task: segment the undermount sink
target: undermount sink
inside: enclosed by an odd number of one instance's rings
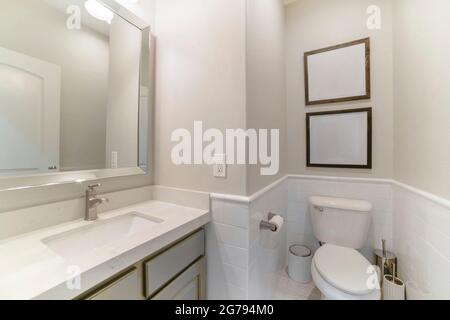
[[[132,212],[117,217],[104,220],[97,221],[92,224],[53,236],[43,239],[42,242],[55,253],[64,258],[72,261],[87,254],[106,248],[111,248],[130,237],[139,233],[152,230],[153,227],[163,222],[163,220],[145,215],[136,212]]]

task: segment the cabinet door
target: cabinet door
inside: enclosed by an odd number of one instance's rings
[[[146,281],[145,285],[147,298],[151,297],[184,270],[188,267],[200,257],[204,255],[205,241],[204,231],[201,230],[162,253],[156,257],[145,263]]]
[[[152,300],[204,300],[206,295],[205,293],[206,267],[205,258],[202,258],[190,267],[171,282],[163,289],[152,298]]]
[[[142,297],[139,292],[139,279],[137,270],[133,268],[133,270],[101,289],[94,294],[87,299],[89,300],[142,300]]]

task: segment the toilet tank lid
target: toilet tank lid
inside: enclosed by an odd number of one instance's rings
[[[308,199],[312,205],[320,207],[346,210],[364,212],[368,212],[372,210],[372,203],[362,200],[349,199],[318,196],[312,196]]]

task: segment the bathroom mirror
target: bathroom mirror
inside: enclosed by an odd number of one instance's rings
[[[372,169],[372,112],[370,108],[314,113],[309,113],[306,117],[307,139],[307,167],[313,167],[354,168],[367,169]]]
[[[149,74],[150,40],[150,27],[113,0],[9,0],[0,2],[0,189],[25,187],[45,184],[66,183],[109,177],[146,173],[148,166],[148,154],[149,112],[152,86]]]
[[[368,38],[304,53],[305,86],[306,100],[306,105],[313,105],[356,100],[369,99],[371,95],[370,70],[370,39]]]

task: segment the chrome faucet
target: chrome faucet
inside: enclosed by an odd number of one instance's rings
[[[93,185],[89,185],[87,191],[86,189],[85,210],[85,220],[88,221],[94,221],[98,219],[98,207],[99,205],[110,201],[106,198],[97,198],[97,193],[96,188],[100,187],[102,185],[100,184],[95,184]]]

